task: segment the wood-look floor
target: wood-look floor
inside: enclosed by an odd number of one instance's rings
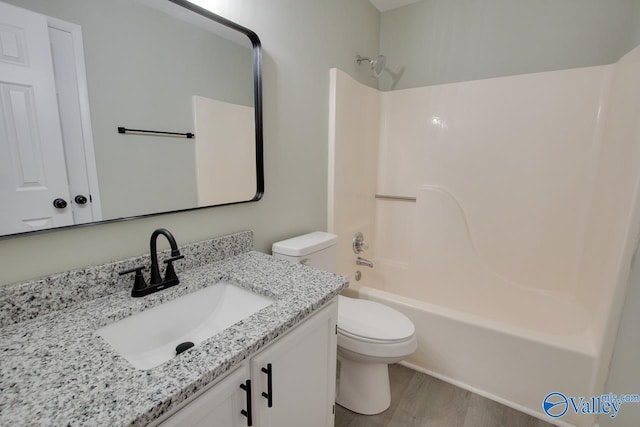
[[[427,375],[409,369],[400,365],[390,365],[390,379],[392,400],[390,408],[381,414],[370,416],[356,414],[336,404],[335,427],[380,427],[384,426],[395,427],[413,426],[436,427],[553,427],[552,425],[490,400]]]

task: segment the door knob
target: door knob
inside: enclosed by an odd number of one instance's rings
[[[76,195],[78,196],[75,196],[74,200],[77,204],[82,205],[86,204],[87,203],[87,199],[85,196],[81,195]]]
[[[64,199],[58,198],[56,198],[53,202],[53,206],[58,209],[62,209],[66,208],[67,204],[67,203]]]

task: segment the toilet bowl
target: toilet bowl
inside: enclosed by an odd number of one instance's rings
[[[417,343],[414,324],[401,313],[387,306],[376,302],[345,297],[340,295],[338,299],[337,343],[338,364],[338,381],[336,403],[354,412],[370,415],[382,412],[390,406],[390,388],[388,372],[388,364],[401,361],[417,349]],[[275,257],[329,271],[335,273],[337,235],[323,232],[314,232],[272,244],[272,252]]]
[[[338,296],[338,386],[336,403],[354,412],[370,415],[382,412],[390,406],[391,397],[388,370],[388,364],[399,362],[418,349],[414,325],[406,316],[391,308],[377,302]]]

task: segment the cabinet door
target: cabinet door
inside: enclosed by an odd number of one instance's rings
[[[220,426],[239,427],[249,425],[247,416],[240,413],[246,409],[247,401],[246,392],[239,386],[249,380],[249,369],[245,362],[241,367],[212,387],[205,391],[172,416],[159,425],[163,427],[207,427]]]
[[[333,302],[258,354],[251,361],[251,374],[253,389],[254,412],[258,427],[299,427],[334,426],[334,412],[335,390],[337,301]],[[272,383],[271,392],[272,407],[268,407],[268,373],[270,366]]]

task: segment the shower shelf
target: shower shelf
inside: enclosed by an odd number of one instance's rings
[[[407,201],[414,202],[416,201],[416,197],[403,196],[385,195],[376,194],[375,197],[377,199],[395,200],[400,201]]]

